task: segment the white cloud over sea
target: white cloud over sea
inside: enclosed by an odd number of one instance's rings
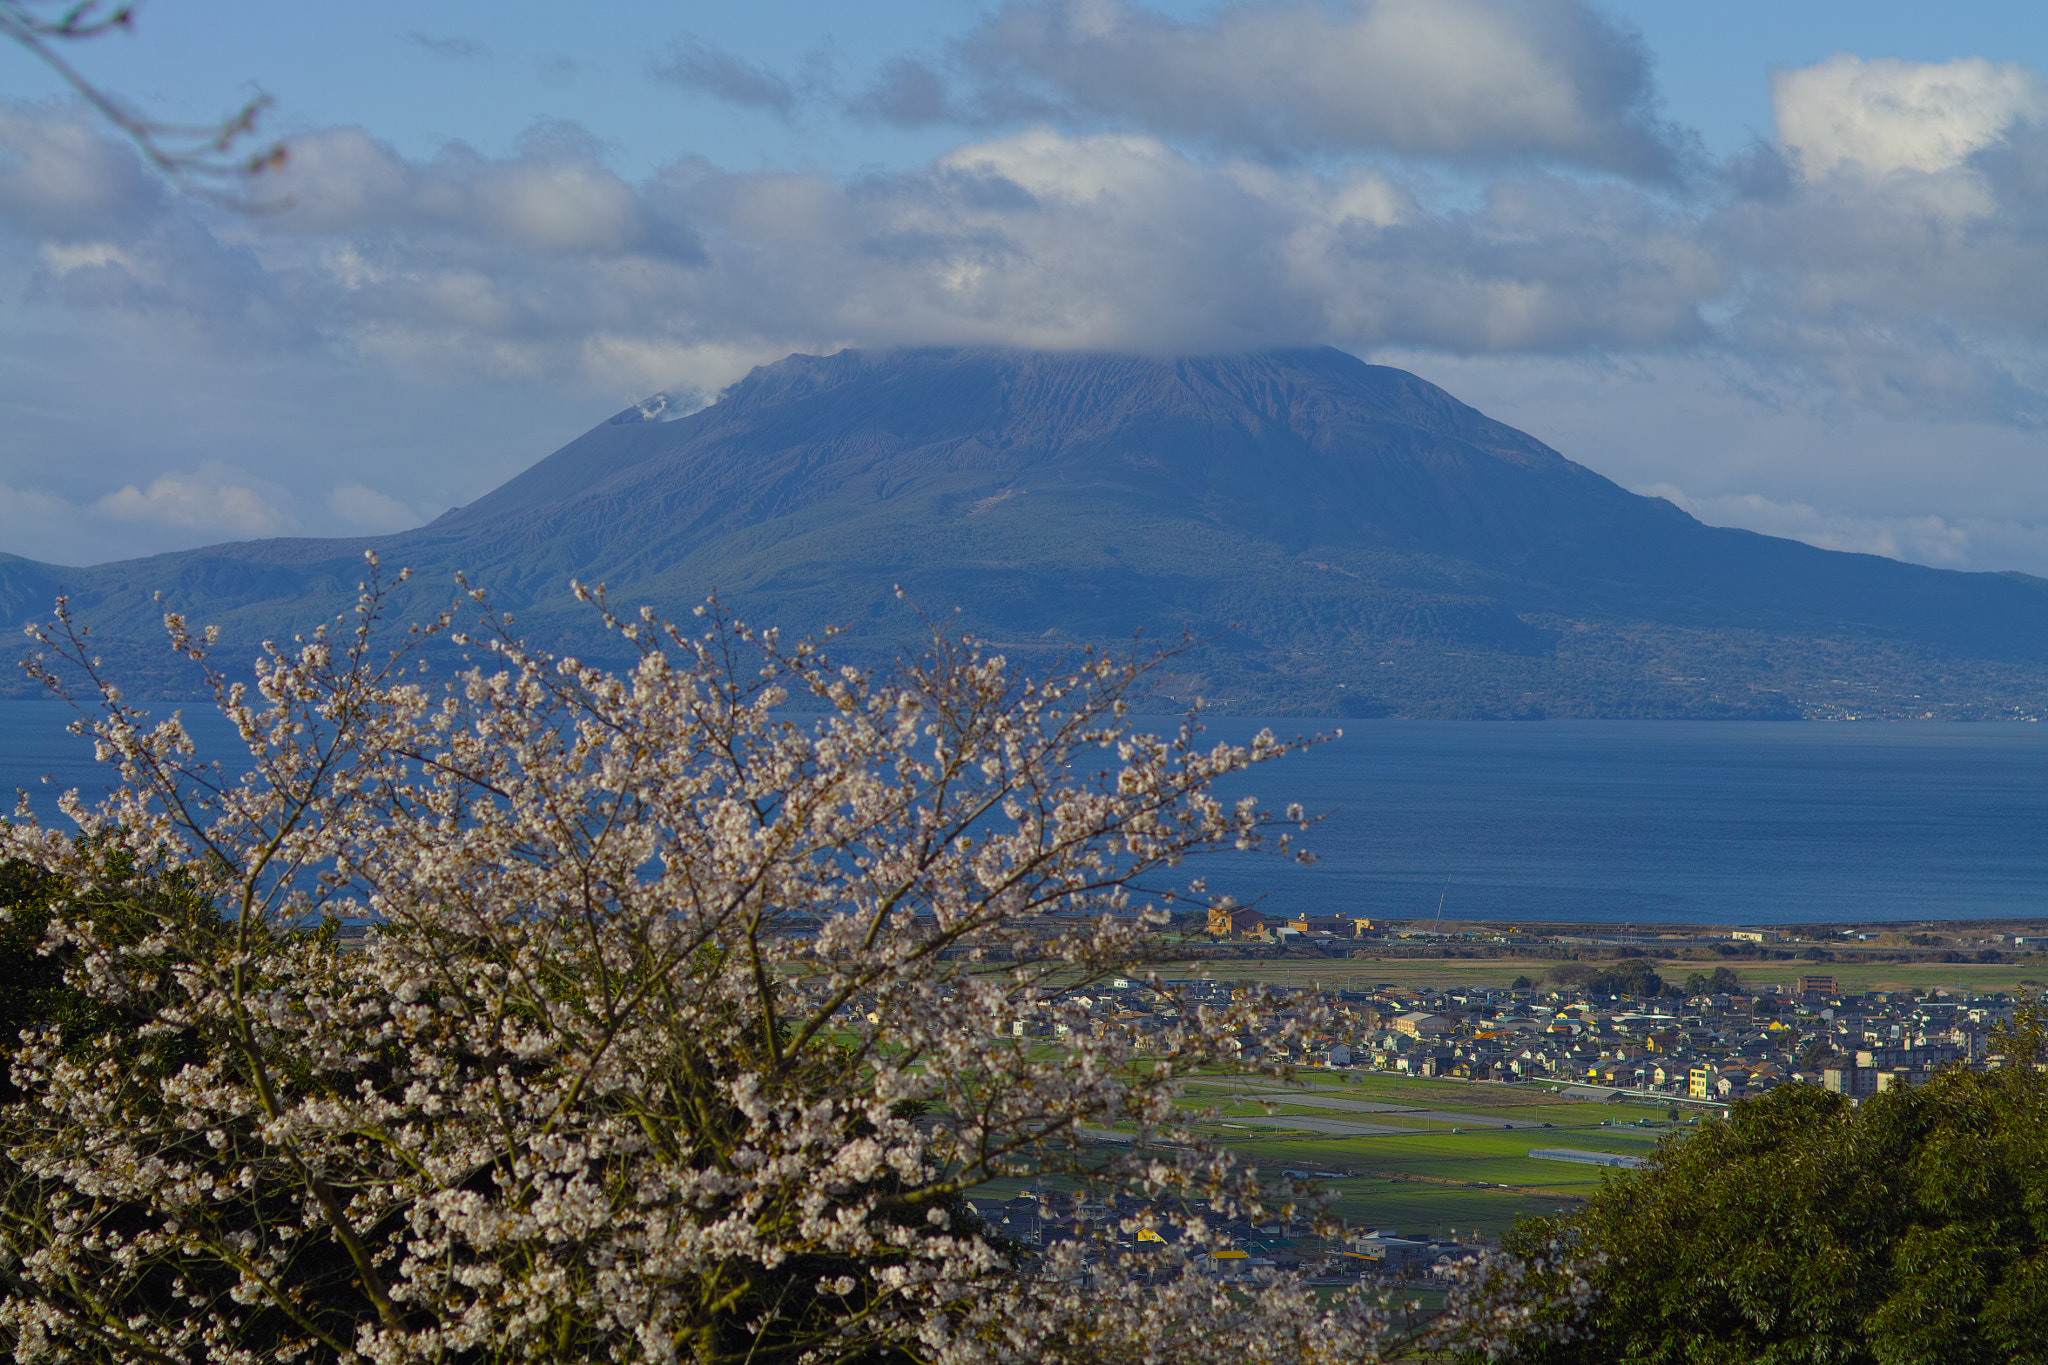
[[[1706,519],[1935,563],[2048,570],[2048,478],[2013,463],[2048,415],[2048,77],[1976,57],[1934,64],[1841,55],[1771,76],[1774,129],[1718,164],[1660,111],[1650,60],[1631,31],[1568,0],[1240,0],[1188,21],[1117,0],[1014,0],[942,45],[847,74],[822,61],[784,72],[685,37],[650,61],[655,80],[774,117],[857,118],[960,129],[958,145],[922,164],[852,174],[725,167],[687,147],[652,175],[622,176],[599,138],[570,123],[541,124],[502,156],[457,146],[410,158],[362,127],[297,135],[274,212],[235,215],[169,192],[76,107],[0,103],[0,288],[21,305],[0,344],[37,362],[0,386],[16,437],[0,436],[0,526],[36,525],[25,498],[68,509],[3,548],[75,561],[108,541],[84,528],[124,522],[148,549],[228,535],[360,533],[414,523],[479,492],[623,403],[672,385],[712,390],[788,350],[960,342],[1164,351],[1326,343],[1408,364],[1635,487],[1666,486]],[[1478,363],[1523,364],[1641,421],[1575,447],[1568,420],[1543,425],[1456,380]],[[30,437],[100,383],[118,387],[106,411],[180,411],[122,450],[110,416],[101,460],[38,468]],[[1957,497],[1905,511],[1870,492],[1892,475],[1905,432],[1926,442]],[[1660,431],[1640,374],[1708,376],[1712,425]],[[379,449],[359,406],[373,392],[413,429]],[[113,374],[49,368],[85,337]],[[1897,423],[1885,455],[1846,433],[1871,420]],[[1797,439],[1771,435],[1758,414],[1796,415]],[[1602,464],[1624,429],[1644,448]]]

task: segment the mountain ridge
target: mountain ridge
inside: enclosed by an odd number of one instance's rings
[[[846,647],[875,658],[915,644],[914,618],[893,603],[896,583],[934,612],[962,606],[965,626],[1026,657],[1148,635],[1217,637],[1179,662],[1167,698],[1205,691],[1240,709],[1366,714],[1831,715],[1869,692],[1888,714],[2015,715],[2048,679],[2048,581],[2017,574],[1961,574],[1703,525],[1667,501],[1634,494],[1416,376],[1326,348],[1170,358],[955,348],[791,356],[755,370],[696,413],[651,422],[630,407],[463,508],[396,536],[245,542],[75,570],[0,558],[0,617],[22,620],[62,587],[108,639],[140,649],[160,589],[193,620],[220,620],[234,646],[286,636],[347,607],[367,548],[418,573],[401,605],[421,615],[440,608],[453,570],[465,569],[540,638],[594,657],[608,645],[566,591],[571,576],[677,614],[714,589],[750,618],[804,632],[850,624]]]

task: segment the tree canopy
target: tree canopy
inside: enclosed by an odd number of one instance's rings
[[[1842,1096],[1803,1085],[1784,1085],[1661,1147],[1646,1170],[1615,1175],[1577,1214],[1525,1222],[1508,1238],[1509,1249],[1531,1257],[1560,1242],[1588,1263],[1593,1292],[1584,1311],[1562,1312],[1546,1301],[1541,1274],[1529,1281],[1527,1302],[1537,1319],[1572,1329],[1571,1342],[1524,1340],[1507,1351],[1507,1360],[1597,1365],[1989,1365],[2048,1359],[2048,1077],[2027,1064],[2024,1038],[2020,1065],[1979,1073],[1951,1068],[1920,1088],[1890,1090],[1854,1106]]]
[[[1683,989],[1687,996],[1740,993],[1743,989],[1743,982],[1736,972],[1724,966],[1716,966],[1711,973],[1694,972],[1688,976]]]
[[[1556,984],[1574,986],[1596,995],[1614,995],[1644,998],[1657,997],[1665,991],[1665,983],[1650,961],[1639,957],[1603,964],[1569,962],[1554,966],[1546,973],[1547,979]]]

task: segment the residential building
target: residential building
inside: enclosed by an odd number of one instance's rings
[[[1822,1086],[1829,1091],[1842,1094],[1854,1100],[1865,1098],[1877,1092],[1877,1072],[1870,1067],[1855,1066],[1851,1067],[1825,1069],[1822,1074]]]
[[[1242,907],[1211,907],[1208,913],[1208,933],[1215,937],[1233,939],[1263,934],[1266,922],[1265,916],[1254,910]]]

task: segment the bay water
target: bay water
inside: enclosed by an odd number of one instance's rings
[[[1302,838],[1319,860],[1309,869],[1262,856],[1214,858],[1199,868],[1214,886],[1275,912],[1354,913],[1397,919],[1471,920],[1751,924],[2048,917],[2048,727],[2029,725],[1572,721],[1520,723],[1216,719],[1215,737],[1242,741],[1263,724],[1285,737],[1344,728],[1344,736],[1231,780],[1227,795],[1250,793],[1276,808],[1295,801],[1324,818]],[[63,733],[70,709],[50,702],[0,702],[0,792],[25,787],[42,818],[55,818],[57,792],[72,786],[91,798],[109,779],[86,742]],[[200,742],[227,759],[237,750],[220,718],[196,703],[183,709]]]

